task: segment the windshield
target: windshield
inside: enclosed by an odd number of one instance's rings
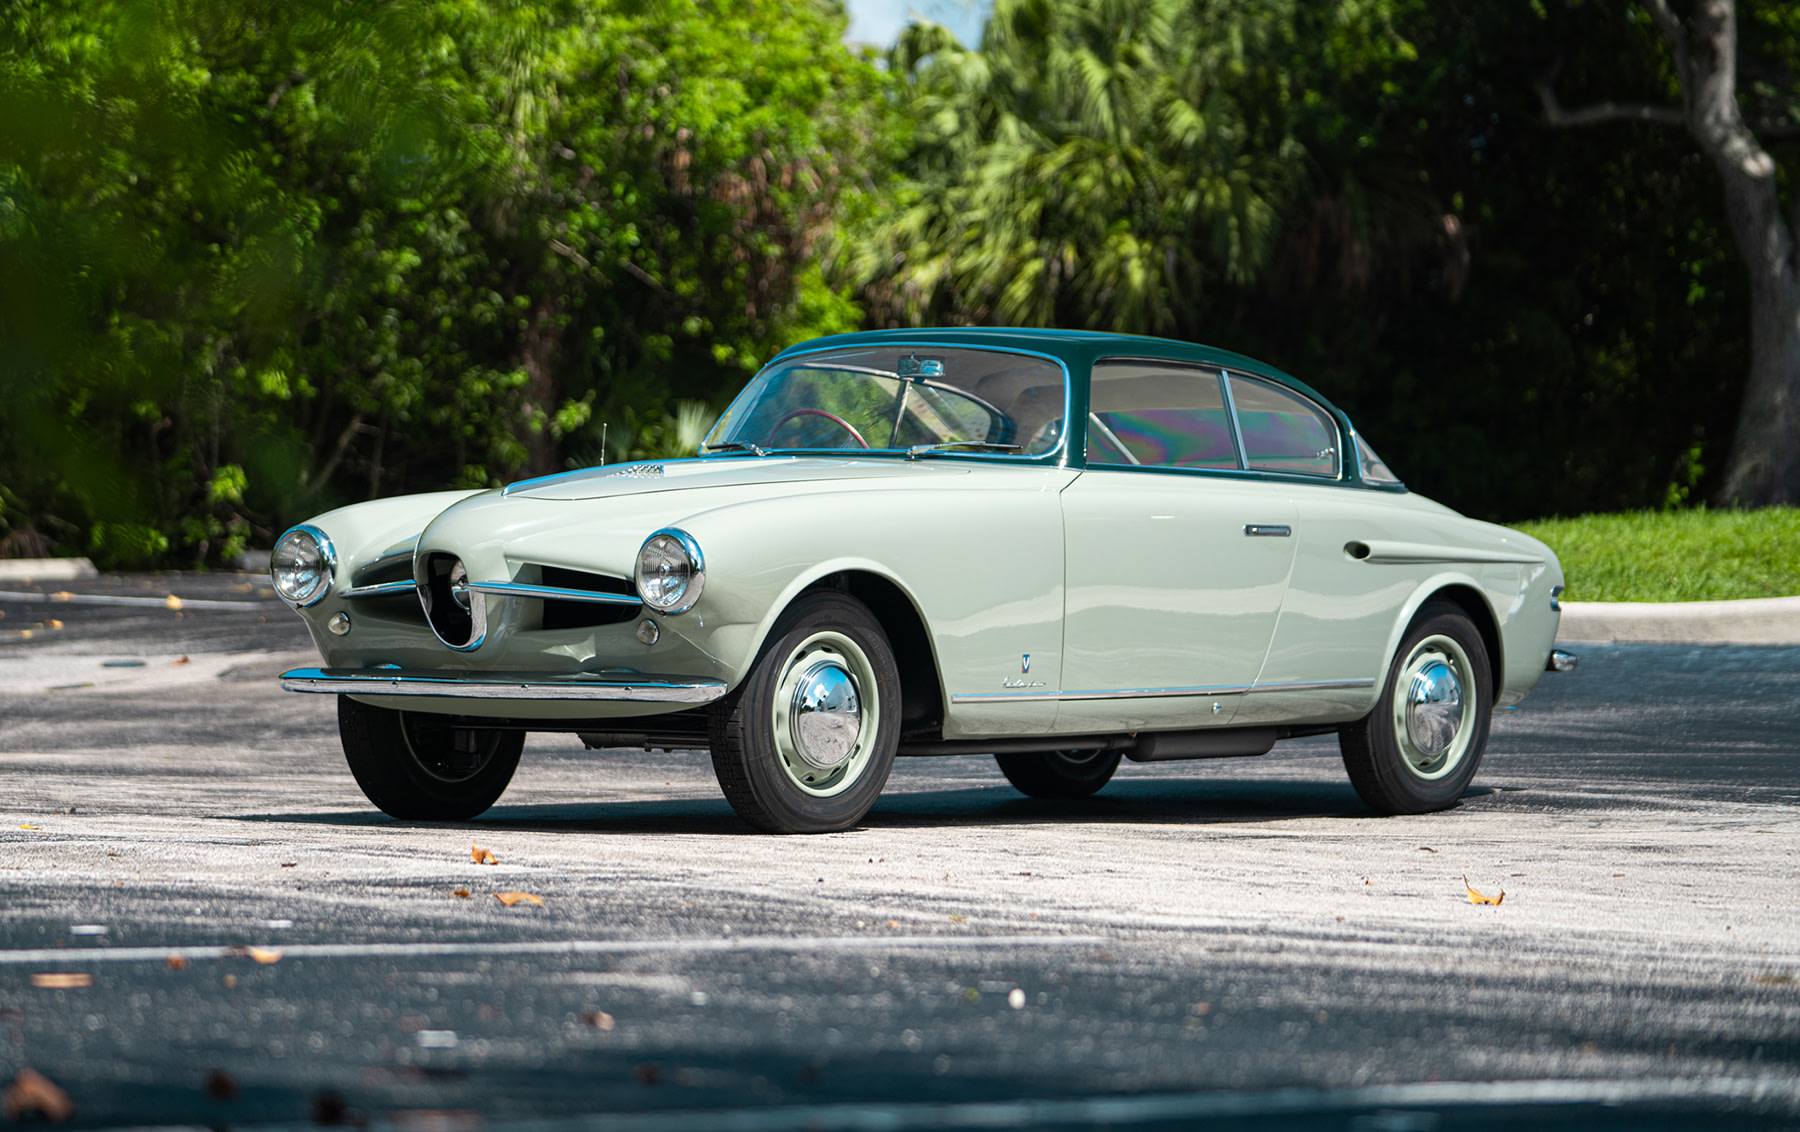
[[[877,346],[808,354],[774,363],[755,378],[723,414],[706,440],[705,449],[903,451],[939,446],[1033,456],[1048,453],[1058,447],[1064,427],[1065,380],[1062,368],[1048,360],[996,350],[957,348]]]

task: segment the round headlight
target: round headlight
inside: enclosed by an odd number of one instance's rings
[[[654,534],[642,545],[636,565],[636,585],[639,596],[647,605],[666,614],[679,614],[691,608],[699,599],[705,578],[704,563],[698,544],[686,532],[668,528]]]
[[[290,530],[279,539],[271,554],[270,574],[276,591],[285,600],[297,606],[310,606],[324,597],[331,587],[335,566],[335,558],[329,539],[316,528],[301,526]]]

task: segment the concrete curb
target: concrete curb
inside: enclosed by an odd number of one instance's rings
[[[1800,596],[1762,599],[1674,603],[1629,603],[1565,602],[1557,637],[1559,641],[1778,645],[1800,645]]]
[[[60,581],[97,576],[97,570],[88,558],[21,559],[0,559],[0,581]]]

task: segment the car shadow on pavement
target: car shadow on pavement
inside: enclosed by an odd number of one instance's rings
[[[1241,782],[1113,782],[1100,795],[1078,800],[1031,799],[1004,785],[885,793],[858,828],[891,830],[1044,824],[1054,822],[1183,826],[1262,823],[1302,819],[1367,819],[1376,817],[1347,783],[1265,778]],[[753,832],[722,799],[674,798],[633,801],[498,805],[470,823],[400,823],[372,810],[240,815],[240,820],[350,826],[388,825],[599,834],[696,834],[736,836]],[[1498,792],[1495,788],[1476,786],[1467,793],[1471,800]]]

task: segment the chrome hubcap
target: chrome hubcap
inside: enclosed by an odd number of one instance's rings
[[[1449,749],[1462,725],[1462,683],[1448,664],[1434,659],[1414,675],[1407,694],[1406,725],[1413,744],[1429,756],[1440,756]]]
[[[1449,636],[1433,635],[1415,644],[1395,680],[1392,707],[1394,735],[1407,769],[1419,779],[1430,781],[1446,778],[1460,766],[1474,743],[1478,708],[1473,666],[1462,646]]]
[[[789,653],[774,691],[773,738],[781,766],[791,782],[804,793],[822,798],[838,795],[855,784],[871,761],[879,728],[881,707],[874,667],[860,646],[846,634],[825,630],[809,636]]]
[[[854,682],[843,666],[832,660],[822,660],[808,668],[795,685],[790,708],[790,728],[796,751],[804,762],[821,770],[831,770],[848,758],[854,750],[861,730],[861,706]]]

